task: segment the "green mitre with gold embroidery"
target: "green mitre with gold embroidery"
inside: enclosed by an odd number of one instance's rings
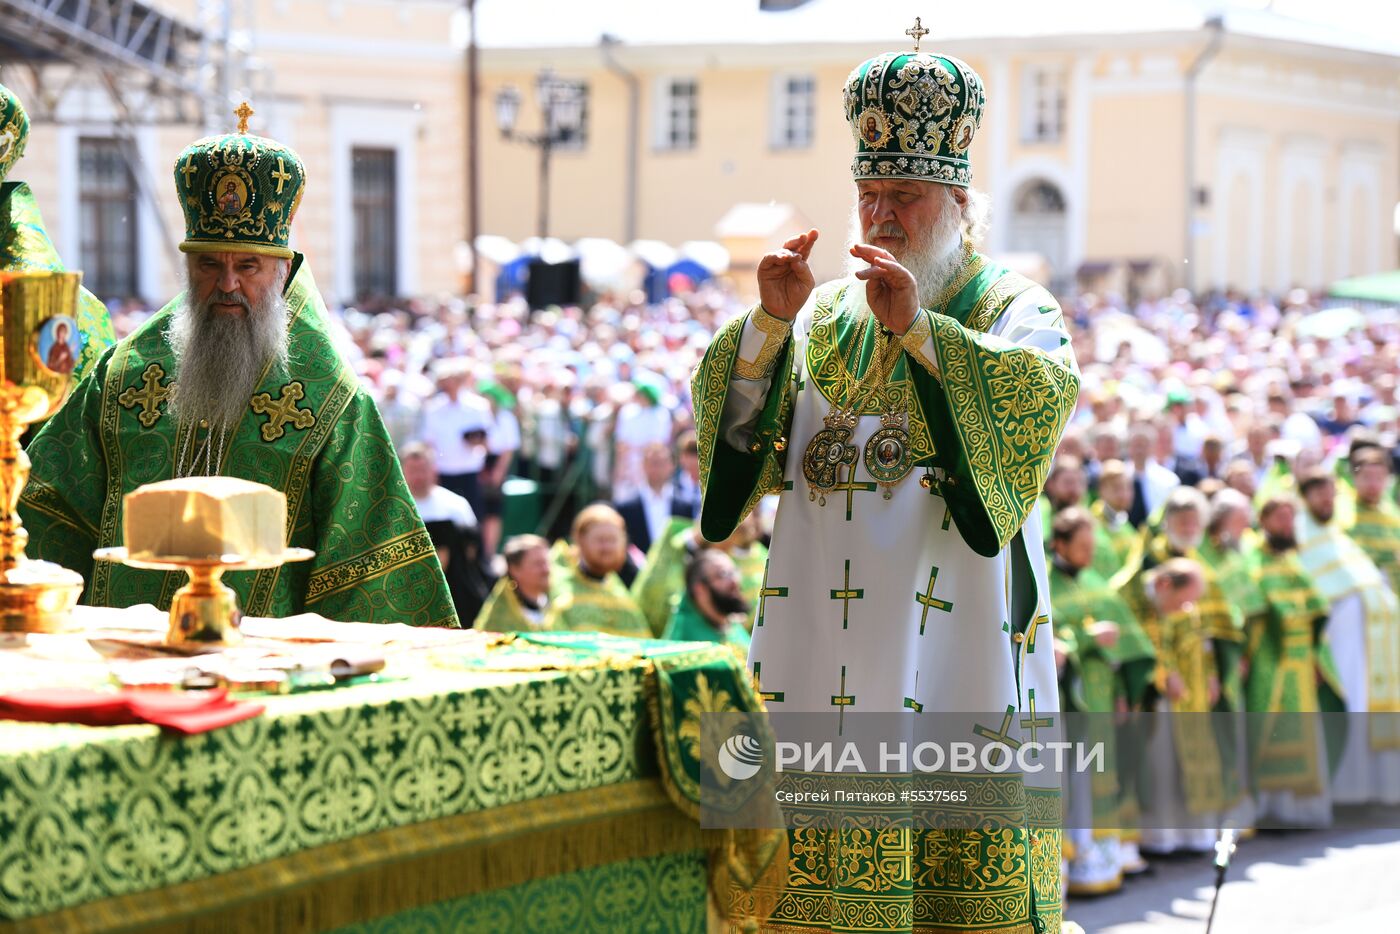
[[[267,138],[247,134],[247,119],[254,113],[245,102],[237,111],[239,127],[236,133],[199,139],[179,154],[175,166],[175,180],[186,222],[186,235],[178,248],[183,252],[249,252],[287,258],[294,256],[289,244],[290,226],[305,188],[305,167],[300,157],[290,148]]]
[[[23,154],[28,137],[29,121],[25,110],[17,96],[4,85],[0,83],[0,183],[5,181],[11,168]]]
[[[965,187],[971,184],[972,175],[968,152],[981,120],[985,102],[983,83],[977,73],[961,60],[940,54],[918,52],[917,41],[925,32],[918,26],[908,32],[916,38],[914,52],[884,53],[861,64],[850,74],[845,85],[845,113],[858,146],[852,169],[855,179],[909,178]]]

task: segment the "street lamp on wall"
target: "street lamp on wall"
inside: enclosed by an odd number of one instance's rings
[[[584,100],[578,83],[559,79],[550,68],[545,68],[536,76],[535,87],[537,101],[541,115],[541,130],[536,135],[516,132],[522,98],[519,89],[508,85],[498,89],[495,100],[497,123],[504,139],[535,146],[540,151],[538,236],[542,239],[548,236],[549,171],[552,149],[575,138],[582,128]]]

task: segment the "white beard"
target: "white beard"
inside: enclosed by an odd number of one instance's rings
[[[957,272],[962,262],[962,209],[947,186],[942,186],[945,201],[936,225],[922,236],[902,229],[893,224],[878,225],[862,230],[858,207],[853,210],[847,244],[847,273],[866,267],[864,262],[849,255],[849,248],[859,243],[870,243],[875,234],[902,235],[907,238],[902,246],[890,251],[899,263],[909,270],[919,285],[920,306],[927,309],[933,308],[941,293]]]
[[[195,302],[187,289],[184,302],[174,311],[165,332],[174,355],[175,377],[169,408],[184,426],[207,420],[211,436],[215,431],[228,432],[248,407],[249,400],[270,364],[272,374],[280,378],[286,376],[289,338],[287,326],[288,308],[279,291],[270,288],[256,303],[245,302],[245,315],[236,317],[210,310],[214,300],[237,301],[240,295],[214,292],[204,302]]]

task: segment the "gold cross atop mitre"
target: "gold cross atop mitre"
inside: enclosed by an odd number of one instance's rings
[[[914,47],[913,51],[917,54],[920,50],[920,40],[925,36],[929,34],[929,30],[923,28],[921,24],[921,17],[916,16],[915,24],[912,28],[905,30],[904,34],[910,36],[914,41]]]
[[[238,119],[237,133],[246,135],[248,131],[248,119],[256,113],[245,99],[234,112]]]

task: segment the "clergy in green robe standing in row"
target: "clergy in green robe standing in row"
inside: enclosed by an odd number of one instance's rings
[[[746,657],[750,643],[749,633],[742,620],[752,608],[742,592],[740,571],[728,554],[716,548],[707,548],[696,553],[685,569],[683,594],[679,596],[663,637],[670,640],[715,642],[730,645]]]
[[[552,568],[548,542],[540,536],[529,534],[515,535],[505,543],[503,554],[506,564],[506,573],[497,581],[477,617],[474,629],[503,632],[536,631],[545,629]]]
[[[306,171],[297,153],[272,140],[246,133],[251,109],[244,104],[237,133],[200,139],[181,152],[174,167],[176,190],[186,219],[187,290],[105,354],[27,449],[34,466],[19,509],[30,535],[28,554],[77,570],[87,583],[81,600],[90,605],[123,607],[146,602],[165,608],[186,576],[93,561],[93,549],[123,544],[123,497],[142,485],[175,477],[222,475],[263,483],[286,494],[286,542],[315,551],[314,560],[224,576],[248,615],[287,616],[308,610],[336,620],[457,626],[457,618],[435,550],[417,510],[374,402],[336,349],[324,303],[303,257],[288,246],[292,220],[304,190]]]
[[[1068,669],[1064,682],[1065,710],[1092,715],[1083,719],[1088,729],[1082,740],[1104,745],[1105,767],[1088,775],[1070,774],[1069,809],[1074,856],[1070,859],[1067,889],[1070,894],[1102,894],[1120,888],[1126,861],[1137,863],[1135,843],[1124,840],[1121,831],[1132,823],[1136,807],[1126,807],[1120,779],[1113,715],[1140,703],[1153,670],[1155,651],[1127,605],[1092,566],[1095,548],[1095,520],[1085,508],[1071,507],[1056,514],[1051,533],[1052,558],[1049,579],[1057,639],[1068,647]]]
[[[859,242],[850,248],[852,275],[817,286],[811,264],[819,233],[809,229],[762,258],[756,272],[761,303],[717,331],[691,385],[701,454],[702,533],[709,542],[723,541],[765,494],[779,496],[761,608],[753,629],[749,664],[770,712],[809,712],[833,742],[865,711],[916,717],[963,713],[969,741],[1058,711],[1058,690],[1038,498],[1054,451],[1078,396],[1079,377],[1063,313],[1048,291],[976,251],[987,222],[987,198],[973,190],[969,153],[986,101],[981,78],[958,58],[918,51],[878,55],[858,66],[843,84],[845,113],[855,147],[852,169]],[[944,830],[920,821],[904,833],[856,827],[792,829],[785,883],[779,890],[733,894],[725,910],[735,927],[778,932],[913,930],[1056,934],[1061,928],[1059,782],[1055,776],[977,777],[982,782],[1016,781],[1021,809],[999,829]]]
[[[1386,495],[1391,482],[1391,459],[1388,451],[1376,444],[1354,445],[1349,456],[1349,464],[1356,496],[1354,515],[1348,533],[1371,559],[1386,577],[1393,591],[1400,591],[1400,507]]]
[[[1333,804],[1373,803],[1400,804],[1400,732],[1396,728],[1395,712],[1400,709],[1400,602],[1379,567],[1345,531],[1337,517],[1337,483],[1331,472],[1320,467],[1305,471],[1296,484],[1304,502],[1295,522],[1299,560],[1329,605],[1327,636],[1348,712],[1378,714],[1370,717],[1351,717],[1342,760],[1331,786]]]
[[[63,271],[65,267],[47,233],[34,196],[27,183],[8,180],[11,169],[25,152],[29,127],[28,117],[18,97],[4,85],[0,85],[0,272]],[[67,332],[69,353],[64,355],[64,365],[71,366],[75,379],[85,376],[115,340],[108,311],[100,300],[85,288],[80,291],[73,327]]]
[[[1331,822],[1328,768],[1340,755],[1343,735],[1324,736],[1324,719],[1307,715],[1319,712],[1341,713],[1340,681],[1324,636],[1329,607],[1298,559],[1295,527],[1296,511],[1294,497],[1274,495],[1260,506],[1261,543],[1249,554],[1253,579],[1265,603],[1264,612],[1252,615],[1247,623],[1247,656],[1246,703],[1250,714],[1274,714],[1278,717],[1250,717],[1250,775],[1255,791],[1258,818],[1317,827]]]
[[[566,564],[552,572],[551,592],[544,628],[551,630],[600,632],[634,638],[650,638],[652,634],[645,619],[618,574],[626,559],[627,537],[624,520],[610,505],[595,502],[579,512],[572,526],[573,547],[564,551]]]

